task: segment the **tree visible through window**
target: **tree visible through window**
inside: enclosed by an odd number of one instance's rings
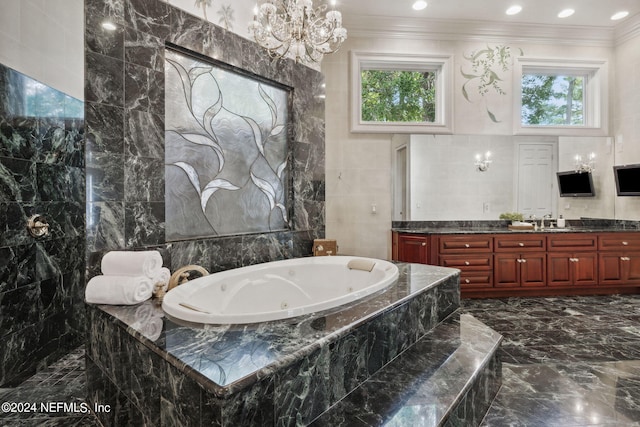
[[[585,80],[584,76],[533,74],[522,74],[522,100],[521,123],[525,125],[558,126],[585,126],[584,100]]]
[[[361,102],[362,120],[370,122],[434,122],[436,118],[436,71],[368,70],[361,70],[361,77],[362,86],[361,90],[362,98]]]

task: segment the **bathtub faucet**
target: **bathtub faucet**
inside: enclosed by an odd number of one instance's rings
[[[187,265],[176,270],[171,276],[169,282],[167,291],[169,291],[175,287],[184,283],[190,280],[190,276],[193,271],[200,273],[200,276],[205,276],[209,274],[207,270],[200,266],[196,265]]]

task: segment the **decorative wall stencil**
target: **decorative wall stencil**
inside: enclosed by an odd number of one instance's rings
[[[227,30],[233,30],[233,23],[235,20],[234,15],[234,11],[230,5],[222,5],[217,13],[219,17],[218,23]]]
[[[173,241],[188,238],[274,231],[288,228],[289,175],[287,134],[289,109],[289,90],[242,75],[200,59],[167,49],[165,71],[165,121],[166,241]]]
[[[508,46],[500,45],[493,47],[487,45],[486,49],[482,49],[472,52],[468,55],[463,54],[464,59],[469,62],[470,71],[465,71],[464,64],[460,69],[462,75],[466,80],[462,87],[462,94],[467,101],[473,102],[469,93],[472,86],[475,85],[475,91],[484,99],[488,93],[493,92],[499,95],[506,95],[507,93],[501,86],[503,79],[498,73],[505,73],[511,70],[512,62],[512,49]],[[500,122],[485,103],[486,111],[491,120],[496,123]],[[519,56],[523,56],[523,51],[519,49]]]
[[[213,0],[195,0],[194,6],[202,8],[204,20],[208,20],[207,13],[207,8],[211,6],[212,6]]]

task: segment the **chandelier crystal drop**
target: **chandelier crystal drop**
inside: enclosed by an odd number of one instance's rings
[[[313,0],[265,0],[255,6],[253,22],[249,25],[249,32],[258,44],[266,49],[272,57],[289,58],[301,63],[307,63],[320,62],[324,55],[336,52],[347,37],[347,30],[342,27],[342,16],[340,12],[334,9],[327,11],[329,7],[324,3],[314,9]]]

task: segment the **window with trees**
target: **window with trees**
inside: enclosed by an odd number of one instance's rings
[[[451,69],[449,56],[397,55],[352,52],[352,132],[414,132],[451,133]]]
[[[516,133],[552,134],[559,135],[602,135],[607,133],[607,70],[605,61],[592,61],[570,60],[565,61],[520,59],[515,80],[518,85],[515,113]]]

